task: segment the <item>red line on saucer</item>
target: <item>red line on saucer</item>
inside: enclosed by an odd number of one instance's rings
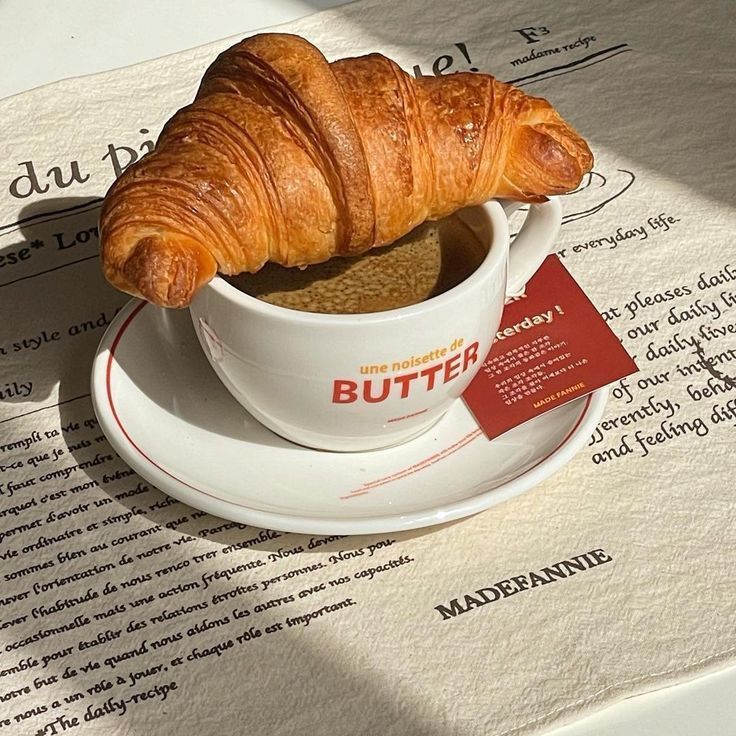
[[[341,496],[342,501],[366,494],[378,487],[386,485],[407,477],[423,470],[444,459],[471,442],[483,433],[479,429],[470,433],[464,438],[453,446],[451,451],[437,453],[439,456],[435,459],[428,458],[402,471],[397,472],[389,476],[365,483],[360,487]],[[566,444],[570,438],[576,431],[587,414],[592,397],[590,393],[586,398],[586,402],[580,415],[574,425],[560,442],[545,456],[532,466],[523,472],[528,473],[547,460]]]
[[[420,461],[407,468],[398,471],[388,476],[371,481],[365,483],[358,488],[339,498],[343,499],[351,498],[367,493],[373,489],[380,486],[386,485],[414,474],[423,470],[445,459],[464,447],[482,434],[481,429],[475,429],[456,442],[431,456]]]
[[[116,350],[123,335],[133,321],[148,303],[144,301],[135,308],[122,324],[112,343],[106,367],[106,389],[108,402],[114,419],[126,439],[135,450],[152,465],[171,478],[196,491],[217,499],[222,500],[218,497],[190,484],[174,475],[158,464],[139,447],[126,430],[120,419],[114,404],[111,386],[111,372]]]

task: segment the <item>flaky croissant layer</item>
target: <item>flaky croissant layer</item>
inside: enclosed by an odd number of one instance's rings
[[[223,52],[208,69],[193,103],[177,112],[164,127],[154,151],[126,170],[107,192],[101,216],[102,266],[107,279],[118,288],[162,306],[183,307],[217,273],[257,272],[268,260],[287,266],[305,266],[338,255],[353,255],[396,240],[420,223],[499,196],[532,203],[574,189],[593,164],[589,147],[544,99],[530,97],[488,75],[468,73],[414,79],[379,53],[329,63],[313,45],[296,35],[260,33]]]

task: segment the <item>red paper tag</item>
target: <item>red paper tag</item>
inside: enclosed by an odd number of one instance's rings
[[[637,366],[599,313],[555,255],[549,255],[526,286],[525,296],[515,298],[505,306],[502,321],[491,349],[480,371],[463,394],[464,400],[488,438],[492,439],[530,419],[637,371]]]

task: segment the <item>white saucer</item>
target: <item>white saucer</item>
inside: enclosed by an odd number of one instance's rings
[[[235,402],[218,380],[201,351],[186,311],[163,310],[134,299],[118,314],[101,341],[92,370],[92,397],[100,426],[119,455],[146,480],[186,504],[227,519],[276,530],[315,534],[370,534],[423,527],[471,515],[532,488],[566,464],[588,440],[603,411],[607,395],[605,388],[547,413],[489,442],[462,402],[458,402],[439,423],[419,438],[395,448],[359,453],[328,453],[295,446],[264,428]]]

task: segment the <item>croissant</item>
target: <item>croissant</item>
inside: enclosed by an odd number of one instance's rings
[[[393,61],[377,53],[328,63],[320,51],[302,37],[284,34],[261,34],[246,39],[222,53],[206,71],[193,103],[177,112],[164,126],[154,151],[124,171],[107,193],[100,219],[101,259],[105,277],[117,288],[165,307],[186,307],[198,290],[219,272],[229,275],[259,270],[267,261],[301,267],[337,256],[351,256],[394,241],[422,222],[499,196],[532,203],[574,189],[593,164],[588,145],[544,99],[530,97],[514,87],[480,73],[461,73],[440,77],[410,77]]]

